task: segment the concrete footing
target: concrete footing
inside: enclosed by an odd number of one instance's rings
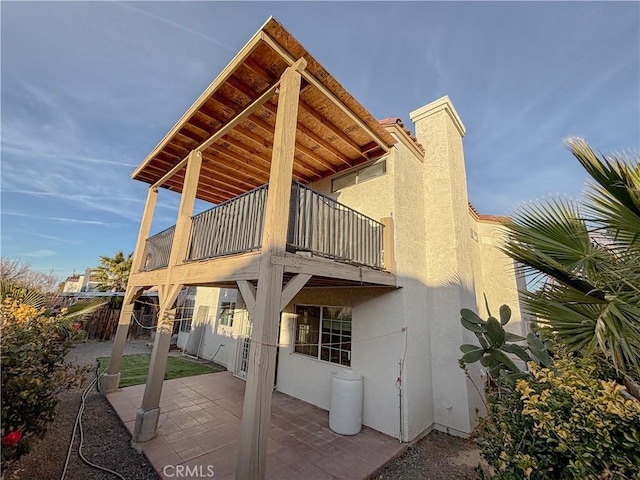
[[[103,374],[99,380],[100,384],[100,389],[101,393],[105,394],[113,392],[118,389],[119,383],[121,377],[121,373],[119,372],[115,374]]]
[[[138,444],[148,441],[155,437],[160,412],[160,408],[156,408],[149,410],[145,410],[141,408],[136,412],[136,421],[131,442],[133,447],[136,448]]]

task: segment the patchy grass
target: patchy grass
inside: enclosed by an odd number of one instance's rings
[[[119,386],[124,387],[141,384],[145,383],[150,362],[151,354],[136,354],[122,356],[121,375]],[[223,371],[224,368],[215,364],[206,364],[172,356],[167,357],[167,363],[165,375],[165,380]],[[104,370],[107,366],[110,357],[98,357],[100,371]]]

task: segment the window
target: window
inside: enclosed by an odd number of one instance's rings
[[[361,183],[365,181],[382,175],[386,173],[386,160],[383,159],[343,175],[332,180],[332,192],[335,192],[343,188]]]
[[[186,291],[186,295],[181,303],[177,308],[176,313],[176,320],[180,320],[179,331],[182,332],[190,332],[193,316],[195,304],[196,287],[189,287]]]
[[[321,360],[346,366],[350,366],[351,360],[351,331],[352,319],[351,307],[304,306],[298,305],[296,311],[295,341],[294,352],[310,356]]]
[[[235,309],[235,302],[221,302],[220,307],[219,321],[219,325],[230,327],[234,326],[233,325],[233,321]]]

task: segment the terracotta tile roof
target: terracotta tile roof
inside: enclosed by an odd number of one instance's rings
[[[493,222],[500,223],[504,224],[510,221],[510,218],[506,216],[492,215],[479,215],[478,218],[482,221],[488,221]]]
[[[383,126],[387,126],[398,125],[405,133],[409,137],[411,141],[413,141],[420,150],[424,153],[424,147],[419,143],[417,139],[412,133],[404,124],[400,117],[389,117],[378,121]]]
[[[471,202],[468,202],[468,206],[471,213],[477,218],[479,218],[480,214]]]

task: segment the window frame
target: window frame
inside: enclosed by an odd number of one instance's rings
[[[295,304],[294,309],[295,320],[293,336],[294,340],[291,353],[301,355],[319,361],[342,366],[340,367],[351,368],[353,335],[352,333],[353,319],[353,308],[349,306],[301,304]],[[309,334],[315,334],[317,338],[316,343],[311,343],[299,344],[299,338],[300,326],[310,326],[306,324],[299,324],[299,308],[319,308],[318,329],[314,332],[307,328]],[[336,309],[339,313],[348,308],[349,320],[329,317],[325,316],[325,310]],[[340,322],[340,328],[338,332],[333,329],[329,331],[325,331],[326,322],[334,324]],[[347,331],[342,327],[345,323],[349,324],[348,335],[343,334]],[[337,351],[337,361],[332,360],[333,356]],[[328,341],[323,340],[328,336]],[[301,351],[306,349],[308,353]]]
[[[223,327],[232,328],[234,320],[236,307],[236,302],[221,301],[219,308],[218,325]],[[227,311],[224,309],[227,308]],[[227,305],[227,307],[224,306]]]
[[[195,309],[195,303],[197,291],[195,287],[188,287],[186,293],[183,304],[176,309],[176,320],[180,321],[178,331],[184,333],[190,333]]]
[[[376,159],[371,162],[359,166],[331,179],[331,193],[334,193],[346,188],[364,183],[370,180],[386,175],[387,171],[387,155]],[[360,173],[365,170],[376,165],[382,165],[383,170],[382,173],[360,180]],[[345,185],[338,188],[335,187],[335,182],[355,174],[355,183]]]

